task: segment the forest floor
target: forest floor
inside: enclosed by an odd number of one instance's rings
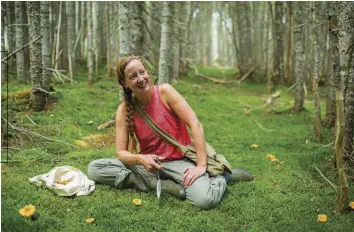
[[[87,75],[78,74],[75,85],[55,83],[57,101],[51,104],[42,112],[33,112],[24,108],[23,102],[16,100],[9,100],[9,122],[52,139],[63,141],[79,147],[73,147],[64,143],[41,138],[30,133],[24,134],[8,129],[12,136],[8,146],[18,148],[2,152],[2,162],[11,161],[1,165],[1,231],[135,231],[317,231],[350,231],[354,226],[354,211],[341,215],[335,212],[336,190],[317,172],[316,167],[334,184],[338,185],[331,155],[332,146],[326,146],[333,141],[333,131],[325,128],[323,142],[315,140],[312,123],[315,115],[311,95],[306,99],[305,106],[306,110],[296,114],[289,111],[293,105],[294,89],[288,92],[286,87],[278,87],[282,95],[270,106],[259,108],[268,97],[265,84],[251,84],[246,81],[239,85],[219,85],[193,75],[193,71],[171,84],[182,94],[195,111],[203,125],[206,139],[219,153],[224,154],[233,167],[244,168],[256,176],[254,181],[228,185],[225,195],[219,207],[208,211],[197,208],[187,201],[181,201],[163,193],[161,198],[157,199],[155,192],[145,193],[127,189],[119,190],[108,186],[97,184],[94,192],[87,196],[73,197],[59,197],[47,189],[35,186],[27,180],[32,177],[49,172],[54,166],[71,165],[86,173],[89,162],[100,158],[115,157],[114,127],[98,130],[98,126],[114,117],[119,100],[117,82],[115,78],[106,78],[103,73],[92,88],[87,88]],[[199,73],[221,79],[235,79],[236,69],[222,69],[200,68]],[[24,218],[19,213],[19,209],[29,204],[35,205],[40,216],[36,221]],[[22,91],[28,87],[9,82],[9,93]],[[318,214],[327,214],[328,223],[317,223]],[[279,162],[272,162],[266,158],[267,154],[273,154]],[[354,200],[354,185],[350,183],[350,201]],[[141,206],[135,206],[131,201],[136,198],[143,200]],[[2,117],[6,117],[6,101],[2,101]],[[97,220],[92,224],[85,224],[87,217]],[[323,100],[321,105],[324,118],[325,105]],[[2,85],[2,96],[6,91],[6,85]],[[258,144],[258,148],[251,149],[251,144]],[[244,112],[251,108],[256,108],[249,113]]]

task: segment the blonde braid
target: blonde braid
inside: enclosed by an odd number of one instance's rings
[[[137,138],[136,137],[134,130],[134,112],[132,98],[132,91],[124,86],[125,79],[124,75],[124,71],[129,62],[133,60],[140,60],[140,58],[135,56],[128,56],[130,57],[125,57],[121,58],[118,62],[117,69],[118,83],[123,87],[125,104],[126,108],[126,123],[128,135],[128,151],[132,153],[140,153],[140,146]]]

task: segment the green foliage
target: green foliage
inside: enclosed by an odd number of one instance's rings
[[[52,167],[62,165],[71,165],[86,173],[88,163],[94,159],[115,157],[114,145],[101,148],[76,148],[66,144],[32,136],[33,141],[28,140],[18,150],[9,150],[10,163],[2,164],[1,223],[3,231],[158,231],[347,231],[354,226],[353,212],[343,215],[334,212],[336,194],[332,187],[318,174],[314,167],[318,166],[333,183],[337,183],[336,174],[331,168],[331,146],[321,148],[332,141],[332,132],[325,129],[324,141],[320,143],[315,140],[313,131],[314,109],[312,99],[307,99],[305,106],[307,110],[295,115],[288,110],[293,106],[293,94],[286,92],[286,88],[279,87],[281,95],[272,106],[254,109],[248,116],[244,114],[245,110],[262,105],[267,96],[265,85],[244,83],[240,85],[225,86],[214,84],[189,73],[173,85],[187,100],[198,116],[203,125],[207,141],[213,145],[216,150],[225,155],[233,166],[246,169],[256,176],[255,181],[229,185],[223,200],[218,208],[207,211],[199,209],[187,201],[180,201],[164,193],[159,201],[154,193],[143,193],[128,189],[120,190],[107,186],[97,184],[94,192],[87,196],[68,198],[55,196],[52,192],[29,183],[28,178],[50,171]],[[102,77],[93,88],[87,88],[87,76],[81,75],[75,78],[78,84],[60,84],[55,86],[55,91],[62,93],[57,102],[44,112],[28,112],[30,117],[37,125],[32,124],[23,112],[18,115],[16,123],[30,130],[50,138],[70,143],[92,134],[112,133],[112,129],[97,131],[98,126],[114,116],[119,101],[117,84],[115,78]],[[198,67],[200,73],[220,79],[234,79],[237,70],[220,70]],[[36,205],[40,218],[36,221],[27,220],[18,213],[19,209],[28,204]],[[328,214],[328,221],[325,225],[316,222],[317,214]],[[274,154],[280,163],[272,163],[265,154]],[[143,203],[139,208],[131,203],[134,198],[142,199]],[[97,221],[91,225],[85,224],[85,218],[94,217]],[[259,144],[259,149],[251,149],[251,144]],[[349,192],[353,193],[354,189],[351,185]],[[14,92],[22,89],[13,87]]]

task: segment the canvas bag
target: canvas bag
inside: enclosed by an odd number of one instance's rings
[[[195,148],[193,143],[186,146],[182,145],[175,139],[169,134],[160,128],[148,115],[141,107],[137,102],[135,98],[133,98],[133,105],[135,110],[147,125],[158,135],[163,139],[178,148],[179,148],[183,155],[189,159],[196,163],[197,159]],[[222,175],[226,171],[231,173],[231,166],[224,156],[218,153],[213,149],[211,145],[206,142],[207,164],[207,171],[211,176]]]
[[[36,184],[37,186],[41,186],[43,183],[47,185],[45,186],[59,196],[74,196],[72,195],[80,196],[87,195],[94,191],[95,187],[95,181],[91,180],[83,173],[79,170],[71,166],[58,166],[60,167],[55,167],[49,172],[45,174],[39,175],[29,179],[29,182]]]

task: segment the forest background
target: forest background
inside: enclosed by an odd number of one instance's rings
[[[184,231],[288,231],[318,231],[327,230],[347,231],[354,223],[350,205],[354,177],[353,132],[354,110],[354,63],[353,59],[354,21],[352,2],[193,2],[102,2],[96,1],[72,2],[21,2],[1,1],[1,79],[2,99],[1,104],[2,194],[1,225],[4,231],[78,231],[91,226],[90,230],[105,231],[179,230]],[[155,83],[171,83],[187,100],[203,123],[208,141],[229,159],[232,165],[250,170],[257,178],[252,182],[229,186],[224,200],[216,210],[204,211],[168,196],[158,201],[153,193],[142,193],[131,190],[122,191],[98,184],[94,193],[86,197],[62,198],[28,183],[28,178],[47,172],[54,166],[71,165],[85,172],[89,162],[94,159],[114,156],[114,125],[115,111],[122,97],[115,75],[115,67],[119,58],[127,55],[141,56]],[[17,210],[28,204],[34,204],[41,216],[36,222],[21,217]],[[326,214],[329,222],[322,224],[317,222],[317,214]],[[130,202],[134,197],[143,199],[143,206],[137,207]],[[96,219],[96,224],[86,225],[85,219],[91,217]],[[273,162],[267,159],[271,153],[278,158]]]

